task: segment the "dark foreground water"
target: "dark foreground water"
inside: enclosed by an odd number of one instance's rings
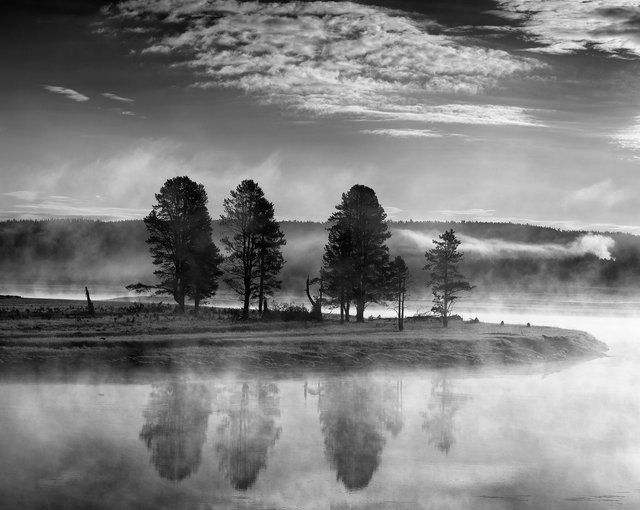
[[[585,329],[612,346],[611,357],[582,363],[484,370],[423,370],[334,374],[312,373],[280,378],[268,372],[253,375],[175,372],[159,373],[134,384],[123,384],[115,373],[108,384],[87,378],[60,383],[55,374],[34,374],[33,381],[0,380],[0,508],[5,509],[355,509],[557,509],[640,508],[640,320],[629,318],[530,316],[527,321]],[[506,321],[524,319],[503,314]]]

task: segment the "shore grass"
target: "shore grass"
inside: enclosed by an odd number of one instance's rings
[[[104,370],[111,368],[163,368],[215,370],[339,370],[388,367],[392,368],[467,366],[544,362],[594,358],[604,355],[608,347],[585,332],[540,326],[492,324],[454,321],[446,328],[433,321],[407,320],[404,332],[397,331],[397,325],[393,319],[377,319],[358,324],[353,322],[342,324],[334,320],[320,322],[285,322],[237,321],[233,310],[207,309],[198,318],[191,315],[175,315],[171,306],[107,302],[95,302],[96,316],[87,316],[83,301],[45,300],[6,298],[0,301],[0,367],[11,372],[47,371]]]

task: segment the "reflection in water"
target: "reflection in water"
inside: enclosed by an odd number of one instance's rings
[[[324,436],[325,452],[336,472],[337,479],[341,481],[347,489],[354,490],[365,488],[369,483],[380,462],[381,453],[386,441],[383,435],[385,428],[395,436],[402,430],[402,381],[397,381],[394,388],[364,380],[348,379],[350,380],[330,380],[318,387],[321,429]]]
[[[464,397],[455,393],[452,383],[445,375],[435,380],[432,384],[431,394],[432,398],[428,406],[428,412],[423,414],[424,421],[422,427],[427,433],[429,443],[442,452],[448,454],[451,448],[455,444],[454,429],[454,417],[456,413],[461,407],[464,400]]]
[[[256,383],[244,383],[239,394],[236,388],[231,388],[227,395],[227,401],[220,404],[224,415],[218,428],[215,448],[219,458],[219,467],[234,488],[243,491],[253,486],[260,472],[266,465],[269,449],[275,445],[281,433],[281,427],[275,425],[275,417],[280,416],[277,384]]]
[[[189,384],[181,382],[173,382],[167,384],[154,386],[147,407],[143,413],[145,421],[140,433],[140,437],[151,451],[151,460],[161,477],[170,480],[181,481],[197,471],[201,462],[202,447],[206,439],[209,413],[211,413],[210,394],[203,384]]]

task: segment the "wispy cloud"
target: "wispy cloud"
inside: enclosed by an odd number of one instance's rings
[[[134,101],[136,100],[129,98],[128,98],[114,94],[113,93],[105,92],[106,93],[102,93],[102,96],[109,99],[121,102],[130,103],[136,102]]]
[[[348,2],[238,2],[234,0],[164,0],[160,2],[129,0],[119,4],[110,11],[113,20],[124,20],[126,27],[156,23],[165,27],[164,35],[152,37],[143,52],[164,54],[195,69],[199,87],[235,87],[254,94],[259,100],[318,115],[339,115],[358,118],[506,125],[539,125],[533,118],[532,112],[507,106],[475,105],[474,98],[486,91],[501,87],[506,81],[531,76],[546,66],[538,60],[473,45],[468,38],[445,35],[431,29],[436,25],[398,11]],[[441,104],[441,94],[465,98],[463,103]]]
[[[629,53],[640,57],[640,7],[636,0],[618,0],[613,3],[606,0],[583,0],[579,1],[557,0],[499,0],[499,4],[505,15],[518,16],[525,31],[532,40],[541,45],[537,48],[530,48],[536,51],[559,54],[570,53],[591,48],[595,48],[612,54]]]
[[[606,179],[586,187],[579,189],[572,194],[571,201],[585,203],[590,205],[597,204],[606,207],[611,207],[631,198],[630,191],[616,188],[613,183],[612,179]]]
[[[442,134],[434,131],[423,129],[375,129],[371,130],[360,130],[361,133],[393,137],[396,138],[439,138],[443,136]]]
[[[58,86],[44,85],[43,84],[43,88],[48,91],[58,94],[60,94],[74,101],[79,102],[84,102],[89,100],[89,97],[76,91],[72,89]]]
[[[25,201],[32,201],[37,199],[39,195],[38,191],[24,190],[16,190],[18,191],[6,192],[2,193],[2,195]]]
[[[493,216],[497,210],[493,209],[473,208],[472,209],[454,210],[439,210],[433,211],[433,213],[447,217],[456,216],[485,217],[484,218]]]

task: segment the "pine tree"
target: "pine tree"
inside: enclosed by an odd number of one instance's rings
[[[364,311],[368,303],[384,300],[386,289],[385,285],[386,273],[389,263],[389,257],[386,242],[390,235],[386,221],[386,214],[372,189],[362,185],[356,185],[342,195],[342,202],[336,206],[336,211],[330,217],[329,237],[323,258],[322,276],[326,284],[327,293],[340,303],[342,319],[343,309],[348,314],[349,304],[352,299],[356,303],[356,322],[364,322]]]
[[[153,262],[158,268],[154,273],[160,280],[155,287],[157,293],[173,295],[181,313],[185,312],[185,297],[190,295],[200,303],[201,299],[214,295],[217,288],[216,280],[220,273],[218,266],[220,262],[219,252],[212,240],[211,219],[207,209],[207,194],[202,184],[198,184],[185,176],[168,179],[155,197],[158,202],[144,220],[149,236],[147,242],[150,246]]]
[[[473,288],[459,271],[458,266],[463,257],[463,253],[457,251],[460,241],[456,238],[454,230],[450,229],[439,236],[440,241],[434,240],[434,248],[425,252],[427,263],[423,269],[429,271],[429,279],[427,283],[432,289],[432,293],[434,297],[432,311],[442,318],[443,327],[447,327],[452,307],[459,298],[459,293],[463,291],[469,291]]]
[[[395,309],[398,316],[398,330],[403,332],[404,326],[405,299],[407,292],[407,284],[409,277],[409,271],[405,262],[401,256],[396,256],[390,267],[389,294],[389,299],[395,301]]]
[[[243,180],[223,203],[225,214],[221,216],[222,225],[227,235],[221,240],[228,254],[225,263],[226,275],[225,282],[242,297],[243,303],[242,315],[244,319],[248,318],[251,298],[259,298],[259,310],[262,311],[264,297],[271,294],[280,284],[276,277],[285,263],[280,250],[286,241],[274,216],[273,204],[268,201],[259,185],[252,180]]]
[[[275,289],[281,288],[281,282],[277,278],[285,263],[281,248],[285,245],[286,241],[278,223],[275,219],[273,204],[265,199],[261,199],[258,204],[258,215],[259,219],[257,248],[258,252],[258,265],[257,269],[258,279],[257,287],[254,291],[254,297],[258,299],[258,307],[260,315],[264,312],[266,296],[272,296]]]

